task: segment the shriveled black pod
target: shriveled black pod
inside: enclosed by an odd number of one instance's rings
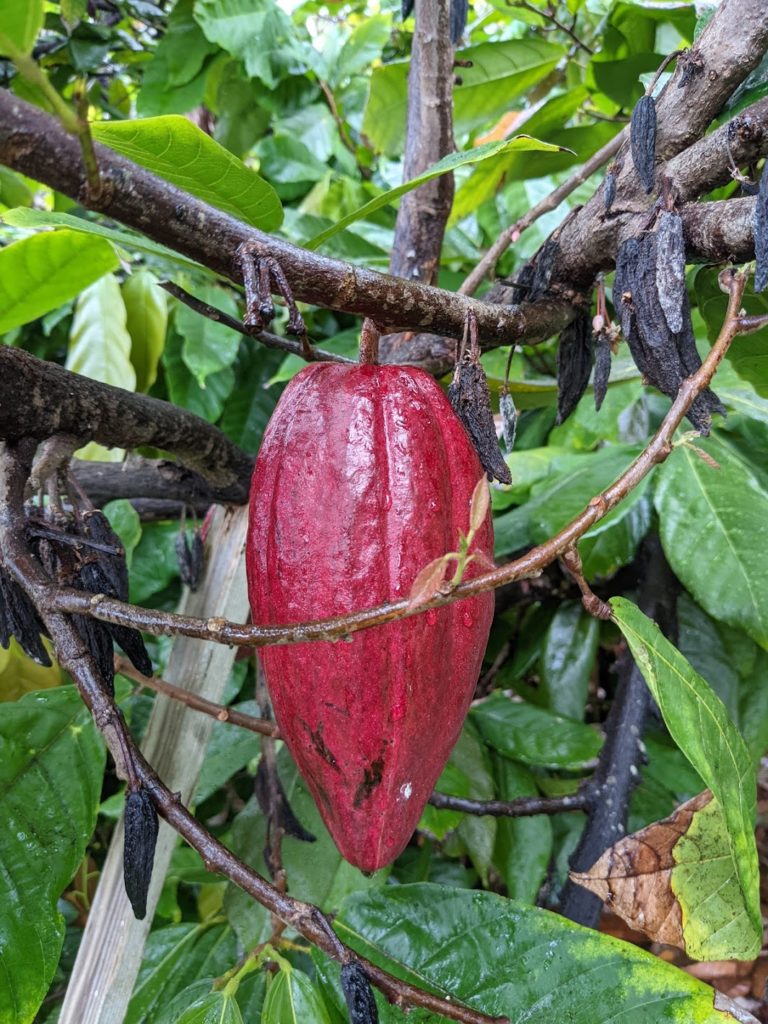
[[[646,193],[650,193],[654,189],[655,178],[656,142],[657,122],[655,102],[652,96],[644,95],[637,103],[632,113],[630,125],[630,138],[633,163]]]
[[[502,483],[511,483],[511,474],[499,448],[491,405],[490,395],[485,373],[479,361],[468,352],[462,357],[448,391],[448,397],[455,412],[464,425],[476,449],[482,465],[489,479],[496,479]]]
[[[585,310],[560,333],[557,355],[557,376],[558,390],[556,423],[560,424],[571,414],[586,390],[593,362],[593,344],[592,323],[589,311]]]
[[[152,872],[159,825],[156,811],[149,795],[143,788],[128,793],[125,804],[124,823],[124,880],[125,890],[136,918],[141,921],[146,915],[147,898]]]
[[[261,810],[265,817],[271,817],[275,825],[283,829],[285,834],[302,841],[312,843],[316,841],[316,836],[304,828],[296,816],[289,802],[276,769],[274,773],[274,778],[270,779],[269,772],[266,761],[263,757],[259,762],[254,785],[255,794]]]
[[[753,227],[756,267],[754,286],[756,292],[762,292],[768,285],[768,173],[764,167],[760,181],[753,218]]]
[[[350,1024],[378,1024],[379,1019],[378,1012],[373,992],[369,981],[361,965],[356,960],[343,965],[341,971],[341,984],[347,1005]]]
[[[595,347],[593,389],[595,408],[599,411],[606,396],[612,362],[611,340],[604,334],[599,334]]]
[[[11,637],[15,638],[25,653],[39,664],[48,667],[52,664],[41,637],[46,631],[34,605],[26,593],[12,577],[0,566],[0,646],[7,649]]]
[[[181,581],[194,592],[199,584],[203,565],[203,542],[198,530],[192,531],[192,539],[190,543],[187,530],[182,527],[176,539],[175,546]]]

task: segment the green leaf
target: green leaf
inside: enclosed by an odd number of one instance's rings
[[[129,579],[131,603],[145,604],[148,598],[164,589],[173,581],[178,578],[179,571],[175,545],[179,527],[177,523],[144,523],[142,530],[142,536],[134,551]]]
[[[98,122],[90,126],[94,137],[101,143],[197,197],[245,222],[266,231],[272,231],[282,224],[282,208],[273,187],[185,117],[173,115],[126,121]]]
[[[557,532],[586,507],[591,498],[602,491],[626,469],[639,451],[638,447],[623,445],[608,445],[598,451],[581,456],[579,462],[569,459],[567,470],[554,478],[550,476],[532,487],[530,502],[525,506],[534,543],[542,543]],[[650,526],[650,505],[646,496],[648,483],[646,479],[607,516],[588,530],[578,545],[587,579],[610,576],[619,568],[632,560],[638,545]]]
[[[217,421],[222,414],[227,399],[235,385],[235,377],[232,367],[228,366],[206,378],[204,389],[196,380],[183,358],[185,339],[173,329],[167,337],[162,359],[165,370],[165,378],[171,400],[174,404],[184,407],[212,423]]]
[[[458,136],[492,120],[509,109],[511,101],[549,73],[566,53],[564,47],[533,39],[515,39],[481,44],[457,51],[456,58],[472,64],[461,69],[462,83],[454,88],[454,129]],[[378,150],[390,155],[397,155],[402,151],[406,123],[408,62],[392,62],[373,69],[362,130]]]
[[[243,1017],[235,1000],[223,992],[217,991],[197,999],[175,1018],[174,1024],[243,1024]]]
[[[692,922],[683,915],[683,929],[688,951],[697,958],[718,959],[751,959],[759,950],[763,933],[758,890],[759,872],[754,836],[756,808],[756,784],[754,764],[744,742],[729,717],[724,705],[702,678],[650,620],[631,602],[623,598],[615,598],[610,601],[614,616],[657,703],[672,737],[712,792],[726,823],[732,863],[729,873],[738,878],[740,905],[727,907],[728,919],[735,918],[723,935],[702,932],[699,917]],[[720,927],[724,926],[725,911],[721,911]]]
[[[498,819],[496,843],[493,856],[493,862],[500,872],[510,897],[533,904],[546,877],[552,852],[553,838],[551,821],[545,814],[529,817],[503,817]],[[499,800],[511,800],[526,796],[537,796],[538,792],[532,773],[524,766],[501,756],[494,756]]]
[[[370,214],[423,184],[443,174],[448,173],[459,167],[485,161],[501,155],[516,151],[531,151],[558,152],[558,147],[541,142],[527,135],[519,135],[510,140],[487,143],[469,150],[450,154],[433,165],[420,175],[374,198],[305,243],[304,247],[313,250],[317,248],[326,240],[356,221],[364,219]]]
[[[296,38],[291,20],[272,0],[195,0],[194,15],[208,39],[217,44],[233,56],[243,61],[249,78],[257,78],[270,88],[274,88],[279,80],[291,70],[296,74],[296,65],[310,57],[308,45],[302,43]]]
[[[20,207],[3,212],[0,219],[11,225],[19,227],[62,227],[86,234],[106,239],[130,253],[137,251],[149,253],[162,258],[176,265],[215,277],[213,272],[167,248],[143,236],[126,231],[106,227],[99,223],[65,213],[50,212]],[[105,270],[115,269],[118,263],[115,262]]]
[[[153,1024],[167,1018],[165,1012],[168,1003],[200,978],[216,978],[234,965],[238,956],[237,944],[232,928],[222,924],[207,925],[187,922],[154,930],[148,937],[140,970],[123,1024]]]
[[[205,388],[208,377],[230,366],[236,359],[242,336],[231,328],[220,322],[209,319],[181,302],[174,309],[174,321],[176,329],[183,336],[182,359],[201,388]],[[237,317],[237,305],[231,292],[216,285],[206,284],[195,289],[195,296],[205,303],[221,310],[231,316]]]
[[[507,1015],[512,1021],[539,1024],[567,1021],[571,1024],[606,1024],[621,1019],[638,1024],[674,1024],[725,1024],[734,1017],[713,1007],[713,989],[684,972],[637,947],[573,924],[555,914],[489,893],[424,884],[399,886],[349,897],[333,925],[342,940],[376,964],[419,987],[462,1002],[491,1015]],[[404,1024],[408,1017],[393,1010],[387,1024]]]
[[[278,755],[278,769],[287,799],[302,826],[317,837],[312,845],[287,835],[283,840],[282,853],[284,866],[290,880],[292,895],[317,905],[329,912],[334,912],[349,892],[385,883],[389,871],[384,870],[367,877],[343,860],[325,827],[315,805],[287,751],[284,747]],[[227,916],[244,946],[249,948],[268,938],[271,932],[270,916],[267,911],[239,889],[230,886],[225,901]],[[267,871],[263,855],[266,839],[266,822],[256,800],[252,799],[234,821],[232,835],[232,849],[247,862],[263,873]],[[255,754],[258,745],[253,737]]]
[[[29,322],[56,308],[118,266],[118,259],[111,245],[104,240],[91,237],[69,230],[42,233],[11,243],[0,250],[0,333]]]
[[[74,687],[68,686],[26,695],[16,703],[4,703],[0,717],[0,974],[0,1020],[15,1024],[31,1024],[44,998],[58,962],[66,928],[56,903],[80,863],[95,825],[105,760],[104,748],[96,730]]]
[[[248,452],[254,453],[258,451],[263,432],[280,396],[282,388],[268,387],[268,383],[283,361],[282,352],[267,349],[255,339],[243,339],[234,368],[236,384],[225,405],[220,424],[221,429],[237,444]]]
[[[14,50],[24,54],[30,54],[38,34],[42,28],[44,17],[42,0],[0,0],[0,53],[12,56]]]
[[[531,765],[554,768],[577,769],[585,767],[598,753],[602,744],[601,736],[589,726],[564,718],[544,709],[512,700],[499,693],[495,693],[485,701],[473,707],[470,716],[486,742],[495,750],[512,759]]]
[[[599,621],[584,611],[580,601],[566,601],[561,604],[554,616],[547,632],[540,662],[540,687],[544,704],[553,712],[578,721],[583,721],[590,676],[593,668],[599,640]]]
[[[131,339],[130,359],[136,374],[136,390],[147,393],[157,377],[158,365],[165,343],[168,316],[167,307],[167,293],[159,287],[156,276],[146,269],[139,269],[132,274],[121,288],[127,316],[126,326]]]
[[[195,793],[195,803],[200,804],[228,781],[233,775],[258,756],[259,749],[253,733],[244,729],[233,730],[231,723],[224,721],[215,721],[212,730]],[[258,717],[259,711],[255,701],[246,701],[230,706],[235,710]]]
[[[332,1024],[319,989],[315,988],[307,975],[303,972],[294,968],[284,959],[280,958],[280,971],[273,978],[269,986],[263,1009],[263,1020],[269,1024]]]
[[[357,26],[346,41],[332,70],[332,84],[336,85],[348,77],[356,75],[370,67],[375,59],[380,57],[382,51],[389,39],[392,28],[392,16],[389,12],[365,17]]]
[[[743,629],[764,647],[768,647],[768,550],[753,540],[761,535],[768,517],[768,494],[743,462],[721,442],[711,437],[696,443],[716,460],[720,468],[716,469],[706,463],[688,446],[679,446],[658,471],[655,501],[660,520],[660,533],[665,553],[675,573],[705,611],[715,618]]]
[[[742,379],[750,382],[762,397],[768,397],[768,327],[740,337],[729,348],[726,357]],[[728,298],[719,287],[718,280],[719,268],[703,267],[696,274],[694,286],[699,309],[705,322],[710,343],[715,341],[725,319]],[[744,295],[742,304],[748,315],[765,315],[768,311],[768,293],[756,294],[749,288]]]

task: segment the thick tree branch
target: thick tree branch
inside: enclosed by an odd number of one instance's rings
[[[71,372],[55,364],[41,361],[20,349],[0,345],[0,437],[12,440],[27,436],[41,440],[58,433],[70,434],[111,447],[131,448],[149,445],[171,452],[218,487],[227,489],[233,500],[247,501],[247,487],[253,461],[217,429],[192,413],[162,401],[98,382]]]
[[[143,788],[150,796],[159,814],[200,854],[207,869],[232,881],[328,956],[339,962],[359,961],[370,981],[398,1006],[420,1007],[465,1024],[510,1024],[506,1018],[492,1018],[483,1013],[423,991],[396,978],[352,951],[335,934],[329,920],[317,907],[286,896],[214,838],[162,782],[135,743],[113,698],[107,693],[91,655],[68,617],[52,610],[50,592],[54,589],[23,541],[23,496],[35,444],[25,439],[16,444],[8,443],[0,451],[0,548],[5,566],[34,601],[53,640],[59,663],[70,673],[106,742],[120,776]]]
[[[49,596],[52,610],[75,614],[87,614],[104,621],[131,626],[156,635],[181,634],[228,644],[256,647],[334,639],[485,592],[515,581],[535,576],[578,542],[581,537],[623,500],[650,472],[654,466],[664,461],[672,451],[674,434],[696,397],[708,387],[720,362],[736,336],[754,329],[754,325],[740,321],[739,310],[747,280],[747,275],[733,271],[723,271],[723,280],[730,293],[728,312],[718,338],[697,372],[685,380],[661,425],[645,449],[616,481],[590,501],[586,508],[556,535],[512,562],[463,582],[447,594],[440,594],[415,608],[406,599],[316,622],[282,626],[246,626],[221,619],[204,619],[136,607],[99,595],[90,595],[64,588]]]
[[[114,499],[151,499],[174,503],[174,508],[180,512],[182,503],[199,510],[213,503],[240,504],[246,502],[251,464],[248,460],[245,474],[235,484],[225,487],[215,486],[202,476],[183,466],[167,460],[151,460],[132,455],[125,463],[92,462],[73,458],[70,464],[70,472],[95,506],[100,507]],[[76,387],[81,378],[75,377],[73,383]],[[121,441],[120,448],[129,446]],[[108,400],[108,393],[103,395],[103,400]]]
[[[415,25],[408,78],[408,111],[403,173],[404,182],[416,176],[454,150],[452,111],[453,87],[453,46],[450,39],[450,4],[440,0],[415,0]],[[433,284],[436,279],[445,228],[453,201],[454,183],[452,174],[444,174],[402,197],[398,211],[389,272],[407,280]]]
[[[247,244],[255,256],[270,256],[278,261],[296,298],[328,308],[371,317],[379,326],[397,330],[424,330],[460,335],[469,310],[475,313],[483,337],[499,344],[520,336],[526,325],[519,309],[496,307],[418,283],[407,282],[303,250],[279,238],[265,234],[204,203],[100,145],[95,146],[105,186],[103,198],[89,203],[89,208],[102,212],[239,283],[243,276],[235,256],[240,245]],[[0,162],[44,183],[77,200],[84,201],[84,178],[78,142],[66,133],[56,119],[4,90],[0,90]]]

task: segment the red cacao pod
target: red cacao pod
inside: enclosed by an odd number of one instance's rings
[[[248,584],[253,623],[263,625],[291,624],[345,614],[408,596],[418,573],[431,561],[458,548],[459,532],[468,533],[471,495],[483,472],[470,440],[438,384],[425,372],[408,367],[319,363],[308,366],[288,384],[265,433],[252,478],[247,556]],[[493,595],[488,593],[350,635],[346,640],[267,647],[260,652],[277,724],[343,857],[370,872],[392,861],[407,843],[460,732],[476,684],[493,613]],[[476,534],[473,550],[492,557],[492,528],[489,514]],[[471,562],[466,575],[481,571]]]

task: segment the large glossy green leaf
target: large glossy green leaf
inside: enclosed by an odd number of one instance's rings
[[[232,929],[224,924],[204,925],[187,922],[154,930],[148,937],[141,968],[123,1024],[152,1024],[165,1019],[165,1008],[171,1000],[201,978],[214,979],[236,964],[238,956],[237,943]]]
[[[103,745],[75,689],[69,686],[27,695],[15,704],[4,703],[0,717],[0,978],[0,1020],[9,1024],[31,1024],[46,993],[58,963],[65,931],[64,920],[57,908],[57,900],[75,872],[95,825],[105,758]]]
[[[216,276],[213,272],[167,248],[141,235],[131,233],[125,230],[107,227],[98,222],[74,216],[70,214],[18,207],[3,212],[0,219],[13,226],[34,228],[39,227],[69,228],[74,231],[106,239],[130,253],[137,251],[149,253],[167,260],[186,269],[193,269],[198,273]],[[117,266],[117,262],[105,269],[112,270]]]
[[[509,140],[487,143],[469,150],[449,154],[416,177],[372,199],[305,243],[305,248],[316,249],[326,240],[356,221],[364,219],[377,210],[432,179],[466,165],[479,163],[513,152],[528,151],[558,152],[558,147],[542,142],[528,135],[519,135]]]
[[[714,1008],[714,990],[686,973],[632,945],[576,925],[556,915],[491,893],[463,890],[434,885],[407,885],[349,897],[333,925],[341,938],[359,952],[404,980],[493,1015],[504,1015],[518,1024],[550,1024],[561,1021],[571,1024],[606,1024],[622,1019],[633,1024],[724,1024],[737,1018]],[[386,1024],[402,1024],[409,1018],[390,1010]],[[424,1019],[435,1024],[445,1019],[432,1014]],[[337,970],[325,967],[326,977],[338,977]],[[341,1008],[338,989],[334,986],[335,1004]]]
[[[128,121],[99,122],[92,125],[94,138],[117,152],[204,201],[236,217],[265,231],[275,230],[282,223],[282,206],[272,186],[187,119],[176,114]]]
[[[672,737],[712,792],[725,821],[732,863],[727,873],[738,880],[737,902],[717,910],[716,922],[723,934],[707,934],[700,911],[688,917],[683,913],[683,929],[687,947],[695,957],[750,959],[759,951],[762,935],[762,926],[758,888],[759,874],[754,835],[756,807],[756,783],[754,763],[745,744],[717,695],[653,623],[631,601],[615,597],[611,602],[614,619],[621,629],[657,703]]]
[[[743,629],[764,647],[768,647],[768,549],[756,541],[763,533],[768,516],[768,494],[748,467],[716,438],[696,442],[719,464],[716,469],[704,461],[688,446],[678,447],[659,470],[655,498],[664,550],[676,574],[701,606],[715,618]]]
[[[236,443],[247,452],[255,454],[258,450],[262,435],[282,390],[278,387],[269,387],[268,383],[283,361],[283,353],[267,349],[254,339],[243,339],[234,368],[236,384],[225,405],[220,424],[221,429]]]
[[[227,399],[235,386],[235,377],[232,367],[228,366],[208,376],[205,381],[205,387],[201,387],[183,357],[185,340],[175,329],[171,329],[168,334],[162,357],[162,362],[165,369],[165,378],[171,400],[175,404],[186,408],[210,422],[215,422],[221,415]]]
[[[197,93],[196,84],[189,88],[190,83],[195,83],[206,59],[218,48],[206,38],[193,16],[193,0],[179,0],[170,13],[165,32],[146,66],[137,98],[137,109],[140,116],[154,116],[173,112],[182,113],[194,107]],[[202,92],[203,83],[199,82],[199,91]]]
[[[565,53],[563,47],[534,39],[517,39],[476,45],[457,52],[457,58],[471,62],[471,66],[461,68],[461,83],[454,88],[454,124],[457,135],[467,132],[508,110],[512,100],[551,71]],[[390,155],[396,155],[402,150],[406,120],[408,62],[393,62],[374,69],[362,128],[376,148]]]
[[[151,271],[140,269],[131,275],[122,287],[122,295],[126,311],[126,327],[131,339],[130,359],[136,374],[136,390],[147,392],[156,379],[159,362],[165,343],[168,316],[167,307],[167,293],[159,287],[157,279]]]
[[[30,321],[58,307],[107,273],[117,268],[118,260],[113,248],[106,240],[85,235],[69,230],[42,233],[11,243],[0,250],[0,334]]]
[[[360,889],[382,886],[389,872],[385,869],[367,877],[343,860],[325,827],[314,803],[286,750],[282,749],[278,756],[279,773],[288,800],[301,825],[317,837],[312,844],[288,836],[284,838],[282,848],[283,864],[290,879],[292,895],[318,905],[326,911],[335,911],[348,893]],[[268,912],[240,890],[230,886],[225,899],[225,910],[244,947],[249,948],[268,938],[272,928]],[[232,834],[232,850],[262,873],[268,873],[263,857],[266,839],[266,822],[254,798],[235,818]]]
[[[233,998],[220,991],[216,991],[197,999],[175,1018],[174,1024],[243,1024],[243,1018],[237,1003]]]
[[[596,731],[588,726],[559,716],[545,709],[514,701],[497,692],[471,710],[471,718],[488,744],[501,754],[529,765],[573,769],[582,768],[596,756],[602,744],[602,739]]]
[[[43,23],[43,0],[0,0],[0,54],[10,55],[14,50],[26,55],[30,53]]]

